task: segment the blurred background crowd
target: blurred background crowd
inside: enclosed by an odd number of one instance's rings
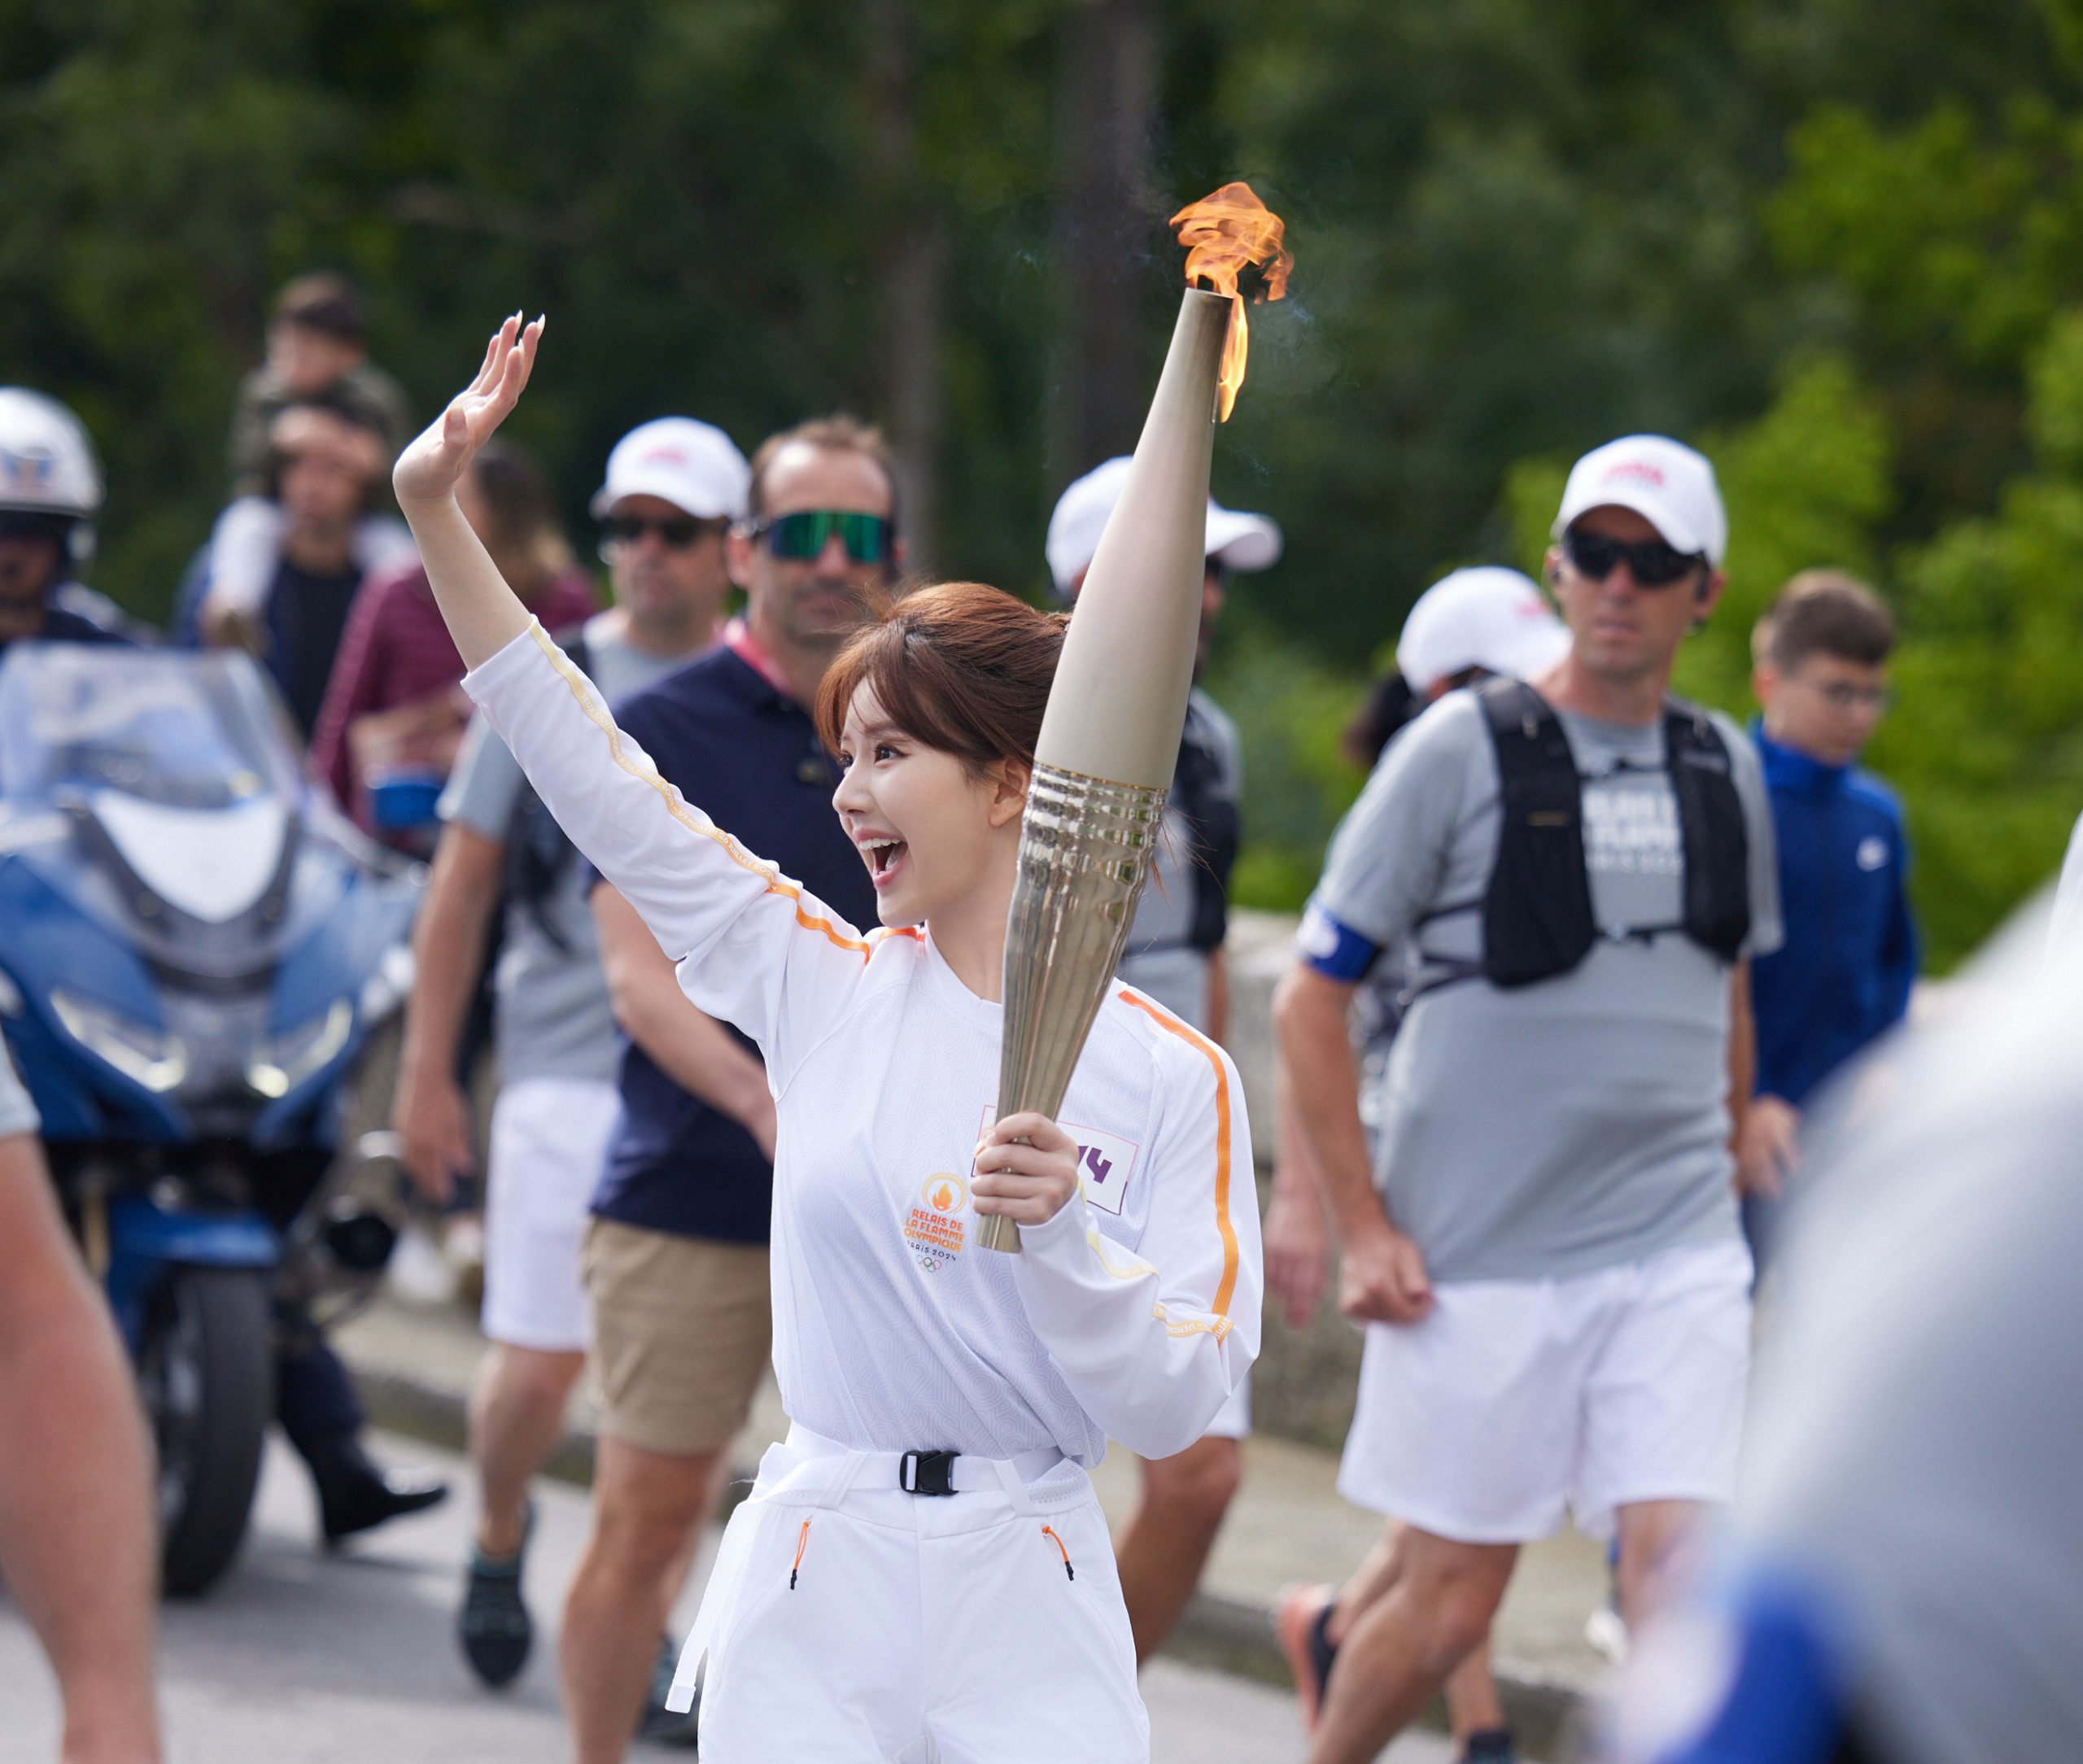
[[[0,509],[0,600],[47,605],[50,623],[0,631],[248,650],[273,676],[312,779],[363,831],[408,860],[431,859],[395,1103],[380,1060],[356,1124],[397,1128],[421,1225],[449,1206],[451,1262],[482,1266],[483,1094],[465,1095],[494,1031],[477,954],[500,902],[534,907],[503,847],[525,845],[533,797],[467,743],[462,666],[389,490],[405,439],[441,407],[490,317],[526,304],[553,315],[554,348],[459,494],[465,515],[550,631],[762,679],[786,705],[813,694],[822,660],[769,641],[782,604],[814,572],[996,583],[1040,605],[1068,605],[1134,443],[1180,288],[1166,218],[1186,195],[1244,176],[1285,220],[1300,265],[1287,298],[1255,315],[1253,376],[1216,452],[1195,713],[1176,795],[1196,763],[1225,836],[1153,897],[1195,904],[1171,928],[1191,1003],[1168,1001],[1271,1083],[1270,968],[1232,1018],[1225,905],[1291,915],[1378,756],[1426,702],[1486,676],[1532,672],[1561,653],[1494,656],[1468,630],[1548,620],[1532,577],[1631,593],[1698,570],[1699,628],[1671,631],[1675,691],[1753,727],[1776,821],[1786,941],[1760,950],[1756,1094],[1733,1146],[1761,1263],[1810,1091],[1890,1027],[2055,872],[2083,801],[2083,4],[2076,0],[0,1],[0,458],[50,469]],[[497,1031],[509,1090],[575,1076],[557,1034],[586,1030],[593,1124],[567,1093],[539,1104],[544,1163],[592,1172],[603,1143],[651,1107],[667,1175],[689,1162],[672,1108],[710,1096],[662,1058],[649,1105],[607,1071],[646,1059],[636,985],[610,928],[599,967],[581,902],[594,880],[557,871],[579,941],[508,915],[509,989],[531,955],[586,968],[585,1021],[539,972],[528,982],[553,1045],[522,1072],[510,1022]],[[584,1331],[487,1330],[507,1351],[478,1387],[480,1459],[500,1460],[467,1561],[457,1628],[485,1682],[512,1681],[528,1657],[529,1476],[552,1449],[578,1375]],[[765,1348],[741,1354],[745,1388],[709,1406],[663,1543],[574,1583],[600,1660],[566,1662],[582,1756],[618,1757],[640,1701],[653,1736],[671,1738],[653,1640],[743,1425]],[[1266,1430],[1322,1444],[1344,1431],[1349,1357],[1307,1159],[1261,1139],[1269,1290],[1287,1320]],[[437,1477],[371,1459],[346,1373],[298,1300],[273,1403],[315,1475],[330,1543],[439,1502]],[[1129,1597],[1139,1653],[1156,1651],[1238,1494],[1242,1417],[1140,1483],[1145,1561]],[[1617,434],[1683,461],[1713,520],[1682,543],[1627,497],[1566,490],[1573,462]],[[1330,1588],[1304,1586],[1275,1621],[1312,1723],[1333,1652]],[[1511,1757],[1487,1666],[1455,1698],[1461,1754]],[[1370,976],[1368,1115],[1409,976]],[[1802,791],[1863,758],[1900,796],[1862,780],[1827,826]],[[756,1176],[772,1152],[764,1089],[733,1115]],[[786,732],[819,827],[827,762],[803,726]],[[640,1236],[765,1237],[636,1217]],[[1312,1319],[1346,1356],[1309,1376]]]
[[[112,491],[94,580],[129,609],[160,621],[225,500],[223,437],[275,291],[314,263],[351,273],[365,292],[371,353],[423,416],[487,313],[527,297],[557,314],[559,347],[515,427],[574,527],[609,444],[660,408],[701,410],[747,443],[810,409],[843,406],[882,420],[898,451],[913,557],[933,571],[1042,590],[1034,535],[1062,485],[1130,441],[1177,282],[1163,217],[1179,197],[1242,173],[1288,220],[1308,270],[1253,339],[1261,369],[1220,452],[1217,496],[1277,512],[1289,535],[1283,566],[1235,596],[1209,683],[1246,731],[1244,904],[1299,907],[1330,826],[1358,786],[1337,731],[1417,592],[1456,562],[1536,560],[1567,461],[1599,439],[1640,428],[1697,440],[1716,462],[1731,509],[1730,604],[1682,661],[1679,688],[1731,710],[1744,705],[1749,623],[1793,570],[1825,557],[1883,583],[1902,617],[1898,704],[1871,757],[1905,795],[1931,963],[1949,967],[2055,866],[2077,798],[2083,522],[2083,324],[2075,299],[2083,25],[2063,0],[1861,7],[1844,0],[1373,8],[1323,0],[953,6],[928,0],[696,7],[429,5],[375,15],[347,3],[136,6],[0,8],[0,160],[14,198],[0,249],[0,359],[79,410],[107,457]]]

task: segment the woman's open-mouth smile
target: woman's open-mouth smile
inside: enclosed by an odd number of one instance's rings
[[[892,885],[904,866],[909,852],[906,842],[895,836],[876,834],[858,836],[857,845],[869,868],[873,885],[880,892]]]

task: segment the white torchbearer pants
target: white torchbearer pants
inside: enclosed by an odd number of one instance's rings
[[[1137,1685],[1133,1646],[1107,1530],[1085,1471],[1052,1451],[1008,1462],[959,1457],[953,1495],[914,1495],[899,1487],[898,1454],[853,1452],[797,1427],[765,1455],[753,1491],[731,1519],[668,1703],[684,1710],[700,1684],[700,1749],[706,1764],[1147,1764],[1149,1724]]]

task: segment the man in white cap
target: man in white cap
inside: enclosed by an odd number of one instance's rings
[[[1226,933],[1228,880],[1238,852],[1241,771],[1240,742],[1232,721],[1196,683],[1191,693],[1162,838],[1131,929],[1120,976],[1218,1042],[1226,1031],[1227,985],[1221,950]],[[1144,1500],[1120,1536],[1119,1567],[1139,1661],[1157,1650],[1189,1603],[1241,1477],[1240,1438],[1250,1430],[1248,1383],[1229,1400],[1200,1442],[1173,1458],[1145,1463]],[[1070,485],[1060,496],[1046,531],[1046,554],[1057,595],[1074,600],[1124,482],[1131,461],[1124,456],[1107,461]],[[1268,516],[1228,510],[1210,499],[1196,679],[1207,663],[1230,573],[1270,568],[1282,551],[1282,531]]]
[[[408,1004],[394,1116],[413,1181],[439,1199],[473,1161],[473,1116],[455,1066],[494,910],[505,902],[505,931],[494,986],[500,1082],[490,1130],[483,1330],[491,1343],[471,1407],[470,1448],[482,1491],[480,1514],[458,1634],[469,1665],[487,1684],[508,1683],[526,1660],[533,1629],[520,1592],[531,1482],[561,1435],[566,1399],[584,1364],[590,1324],[579,1266],[588,1208],[618,1109],[617,1026],[579,862],[503,744],[480,720],[469,729],[439,810],[444,823],[416,932],[417,980]],[[615,603],[559,639],[610,699],[627,694],[680,666],[717,640],[728,586],[724,537],[745,512],[749,466],[722,431],[688,417],[664,417],[640,426],[615,447],[591,510],[601,522]]]
[[[1317,1763],[1373,1758],[1487,1635],[1521,1546],[1574,1519],[1595,1536],[1618,1530],[1622,1615],[1635,1620],[1703,1505],[1730,1497],[1748,1360],[1749,1264],[1734,1204],[1731,1107],[1749,1094],[1749,959],[1780,941],[1771,810],[1756,753],[1735,725],[1667,696],[1679,645],[1720,597],[1726,522],[1709,462],[1674,440],[1636,435],[1591,452],[1571,471],[1545,566],[1571,647],[1531,683],[1502,678],[1440,700],[1394,744],[1337,835],[1275,1007],[1282,1075],[1343,1248],[1341,1307],[1367,1326],[1359,1404],[1340,1478],[1346,1495],[1400,1522],[1392,1583],[1338,1639],[1312,1753]],[[1384,950],[1408,941],[1413,1000],[1388,1063],[1376,1155],[1369,1160],[1346,1020],[1353,992]]]
[[[1513,569],[1482,565],[1452,571],[1420,596],[1406,619],[1396,648],[1396,670],[1378,684],[1344,736],[1348,755],[1372,769],[1386,745],[1441,696],[1501,675],[1521,680],[1545,674],[1567,653],[1570,636],[1531,579]],[[1268,1290],[1298,1330],[1313,1320],[1326,1286],[1330,1261],[1322,1198],[1290,1109],[1277,1121],[1276,1172],[1264,1233]],[[1306,1728],[1313,1728],[1338,1645],[1360,1613],[1385,1594],[1395,1581],[1400,1526],[1391,1521],[1370,1555],[1342,1587],[1302,1584],[1286,1589],[1275,1608],[1274,1628],[1295,1679]],[[1400,950],[1377,962],[1356,995],[1351,1033],[1360,1064],[1361,1116],[1372,1148],[1380,1127],[1382,1079],[1401,1022],[1410,975]],[[1513,1742],[1484,1648],[1476,1650],[1448,1680],[1443,1691],[1461,1764],[1512,1764]]]

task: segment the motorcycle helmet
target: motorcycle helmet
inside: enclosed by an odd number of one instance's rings
[[[85,428],[69,408],[45,395],[20,386],[0,387],[0,510],[47,514],[68,520],[70,554],[76,561],[84,559],[92,550],[93,521],[104,499],[100,465]]]

